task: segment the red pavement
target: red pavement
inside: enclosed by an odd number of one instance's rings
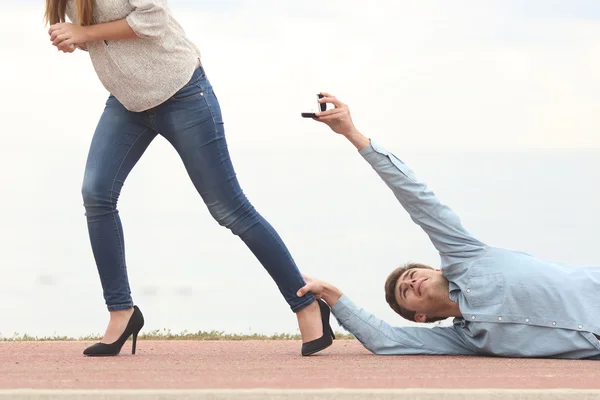
[[[566,388],[579,389],[600,389],[600,361],[584,361],[435,356],[375,356],[366,351],[358,342],[340,340],[320,355],[309,357],[300,357],[300,341],[138,341],[138,355],[130,355],[131,342],[126,344],[120,357],[92,358],[82,356],[81,351],[91,342],[0,342],[0,389],[30,388],[35,389],[198,389],[285,388],[308,389],[335,388],[435,388],[475,389],[479,388],[534,389]]]

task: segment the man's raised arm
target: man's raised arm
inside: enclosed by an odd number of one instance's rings
[[[465,258],[474,257],[481,253],[485,245],[468,233],[462,225],[458,216],[448,207],[440,202],[433,192],[422,182],[418,180],[412,170],[398,158],[360,133],[353,124],[348,107],[334,97],[326,93],[322,93],[325,97],[318,101],[333,104],[336,108],[326,111],[317,113],[316,120],[325,123],[335,132],[342,135],[348,139],[394,193],[396,197],[415,223],[419,225],[426,233],[442,257],[442,265],[448,265]]]

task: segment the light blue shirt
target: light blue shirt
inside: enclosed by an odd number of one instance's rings
[[[541,357],[583,359],[600,359],[600,342],[595,335],[600,335],[600,267],[571,267],[537,259],[525,253],[488,246],[473,237],[465,230],[456,214],[449,208],[441,203],[430,189],[416,178],[412,170],[399,159],[372,141],[370,145],[359,152],[390,188],[411,217],[427,234],[441,256],[441,271],[449,282],[450,299],[458,304],[463,317],[455,318],[451,327],[393,327],[357,306],[344,294],[331,309],[340,324],[354,335],[367,349],[376,354],[392,355],[429,354],[467,355],[492,355],[512,357]]]

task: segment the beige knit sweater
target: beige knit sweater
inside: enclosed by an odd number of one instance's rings
[[[130,111],[138,112],[150,109],[166,101],[187,83],[193,74],[200,52],[196,46],[187,38],[182,28],[174,18],[165,0],[102,0],[94,2],[94,23],[109,22],[125,18],[138,37],[134,39],[90,42],[86,44],[95,70],[104,87],[111,93]],[[73,0],[67,2],[67,17],[72,21],[76,21],[75,7]]]

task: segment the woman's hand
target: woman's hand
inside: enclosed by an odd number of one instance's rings
[[[58,50],[63,52],[64,53],[72,53],[76,50],[76,46],[73,44],[71,44],[69,45],[63,42],[61,42],[56,46]]]
[[[70,45],[83,44],[89,41],[86,27],[65,22],[56,24],[50,26],[48,33],[53,45],[60,48],[59,50],[65,51],[58,46],[64,43],[70,49]]]

